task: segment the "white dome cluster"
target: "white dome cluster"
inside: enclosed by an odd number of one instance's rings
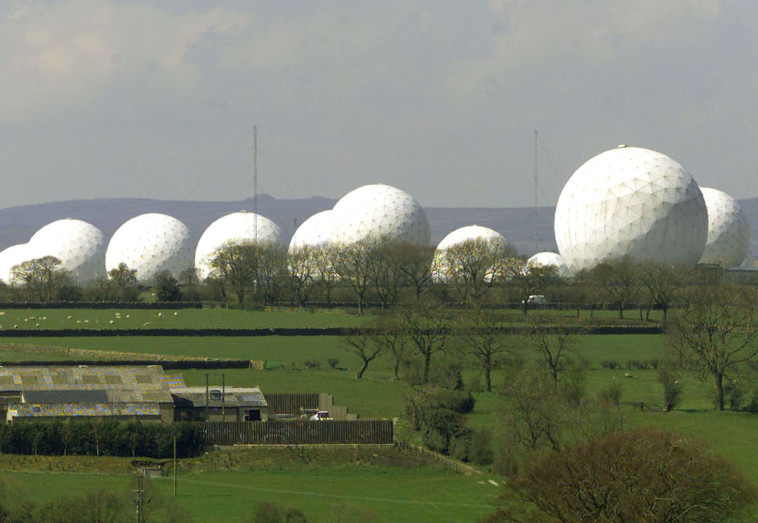
[[[726,193],[712,188],[701,188],[707,209],[708,217],[708,232],[706,246],[699,263],[721,265],[727,267],[739,266],[746,258],[748,251],[750,235],[747,217],[738,202]]]
[[[450,249],[468,242],[473,242],[486,248],[499,249],[504,248],[507,242],[504,236],[491,228],[475,225],[461,227],[451,232],[442,239],[435,250],[431,268],[432,276],[435,281],[445,281],[451,278],[451,272],[455,271],[457,267],[451,267],[451,261],[448,254]]]
[[[525,265],[525,270],[529,270],[530,267],[555,267],[557,271],[556,275],[561,278],[569,278],[573,275],[564,260],[559,254],[551,252],[539,252],[528,259]]]
[[[369,239],[420,244],[429,244],[431,236],[429,224],[426,214],[418,202],[406,192],[392,186],[381,184],[374,184],[360,187],[346,194],[334,206],[334,220],[337,225],[335,232],[335,242],[343,244],[350,244]]]
[[[129,268],[137,271],[137,280],[143,284],[150,284],[155,276],[162,271],[167,271],[177,278],[182,271],[192,266],[192,248],[189,230],[182,222],[170,216],[156,213],[148,213],[130,219],[118,228],[111,239],[106,252],[105,261],[106,270],[109,271],[118,267],[120,263],[125,263]]]
[[[53,256],[61,260],[61,268],[67,270],[77,283],[83,283],[91,281],[98,277],[105,275],[105,254],[106,246],[104,236],[101,230],[89,223],[81,220],[68,218],[53,222],[41,228],[33,235],[28,243],[28,256],[32,259]]]
[[[13,277],[13,267],[33,258],[31,255],[28,244],[18,244],[9,247],[0,252],[0,277],[4,282],[8,284],[12,283]]]
[[[224,246],[230,244],[252,243],[265,244],[278,244],[281,240],[281,230],[272,220],[256,214],[242,211],[223,216],[209,225],[199,240],[195,253],[195,268],[198,276],[202,281],[210,275],[210,261],[217,251]]]
[[[708,216],[703,196],[695,180],[675,161],[661,153],[637,147],[622,147],[599,154],[584,164],[569,178],[560,195],[555,212],[555,234],[560,254],[573,272],[591,268],[603,260],[618,259],[628,255],[637,260],[663,261],[678,264],[695,265],[703,253],[708,232]]]

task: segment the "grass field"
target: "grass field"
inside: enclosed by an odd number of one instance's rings
[[[179,309],[175,310],[117,309],[0,309],[0,330],[27,329],[129,329],[156,328],[266,328],[277,327],[284,328],[353,327],[362,325],[367,318],[340,310],[314,312],[309,310],[293,309],[282,309],[266,311],[251,311],[231,309]]]
[[[498,489],[488,483],[489,476],[468,478],[436,469],[400,469],[389,467],[331,466],[322,465],[291,470],[270,470],[186,473],[180,477],[180,505],[199,514],[212,514],[219,521],[238,521],[261,499],[298,507],[321,522],[333,520],[334,513],[347,513],[358,505],[365,507],[381,521],[404,519],[418,521],[471,521],[487,513]],[[43,359],[44,355],[23,353],[21,345],[28,344],[219,358],[265,359],[271,370],[229,369],[208,372],[212,383],[220,384],[222,372],[228,385],[259,385],[264,392],[330,392],[338,403],[363,417],[402,418],[407,384],[391,380],[392,359],[385,355],[372,363],[363,381],[353,377],[360,360],[346,350],[341,337],[158,337],[0,338],[0,344],[13,344],[20,349],[0,353],[1,360]],[[656,368],[638,369],[633,361],[652,363],[665,357],[666,343],[663,335],[596,335],[575,337],[572,357],[587,360],[586,382],[587,396],[594,396],[614,383],[620,386],[624,416],[628,426],[651,425],[674,429],[711,443],[716,450],[732,459],[758,485],[758,455],[751,449],[754,435],[758,429],[758,416],[742,412],[713,412],[712,407],[712,384],[694,375],[682,375],[683,399],[678,411],[661,413],[662,389]],[[215,326],[214,314],[228,322],[223,326],[354,326],[365,320],[350,314],[328,313],[217,311],[213,310],[181,311],[160,318],[177,326]],[[499,394],[476,391],[476,409],[469,419],[470,425],[497,431],[501,424]],[[45,496],[53,496],[73,480],[73,476],[9,473],[31,491],[42,489]],[[482,383],[475,362],[455,349],[460,340],[452,340],[450,355],[435,355],[437,364],[447,358],[463,363],[465,384]],[[77,488],[114,482],[124,488],[128,478],[116,476],[94,477],[76,476]],[[522,336],[510,336],[513,351],[528,360],[535,357]],[[101,313],[104,320],[117,311],[72,311],[54,311],[56,322],[67,321],[67,315]],[[182,373],[188,385],[204,385],[206,370],[190,370]],[[139,311],[128,319],[143,322],[158,311]],[[170,493],[170,481],[157,480],[155,486],[166,494]],[[505,379],[503,371],[494,373],[494,386],[499,389]],[[312,370],[303,365],[306,360],[318,360],[320,367]],[[329,367],[328,359],[338,359],[337,368]],[[607,368],[611,360],[618,365],[615,369]],[[0,320],[4,325],[11,310]]]

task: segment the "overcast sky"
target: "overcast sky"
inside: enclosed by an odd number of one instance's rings
[[[404,188],[426,206],[532,206],[535,128],[538,134],[539,205],[555,205],[563,183],[586,160],[623,142],[665,152],[684,166],[701,185],[719,188],[738,198],[758,196],[758,36],[758,1],[679,0],[347,1],[165,1],[157,2],[65,0],[0,3],[0,208],[47,201],[109,197],[145,197],[186,200],[239,200],[252,195],[253,125],[258,125],[259,191],[281,198],[337,197],[362,184],[381,182]]]

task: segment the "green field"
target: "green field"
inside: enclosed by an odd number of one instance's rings
[[[0,309],[0,330],[27,329],[110,329],[181,328],[237,328],[242,329],[279,327],[286,328],[351,327],[363,325],[367,318],[339,310],[314,312],[302,309],[280,309],[268,311],[251,311],[231,309],[167,309],[163,310],[129,309]]]
[[[381,521],[404,519],[422,521],[449,521],[474,520],[489,512],[488,506],[499,490],[487,482],[489,476],[469,478],[434,468],[415,469],[376,467],[316,465],[297,469],[186,473],[180,477],[180,505],[199,514],[211,514],[221,521],[239,521],[259,500],[270,500],[297,507],[321,521],[331,520],[334,511],[358,505],[364,506]],[[266,360],[268,370],[235,369],[182,372],[188,385],[203,385],[208,373],[212,383],[220,385],[222,373],[227,385],[259,385],[264,392],[331,392],[336,402],[362,417],[403,418],[404,410],[403,396],[409,389],[407,383],[392,381],[392,359],[385,355],[373,362],[363,380],[356,380],[354,374],[360,359],[346,350],[343,338],[332,336],[304,337],[275,336],[261,337],[140,337],[0,338],[0,344],[11,344],[12,350],[0,353],[2,361],[44,359],[45,355],[24,353],[25,344],[141,353]],[[615,383],[620,386],[624,417],[628,426],[651,425],[674,429],[711,443],[716,450],[731,458],[758,485],[758,455],[752,451],[752,441],[758,427],[758,416],[742,412],[713,412],[712,407],[712,385],[694,375],[682,375],[683,399],[678,411],[661,413],[662,389],[655,366],[665,357],[666,343],[663,335],[576,335],[571,358],[586,361],[586,395],[593,396]],[[342,326],[367,320],[348,314],[195,310],[169,314],[167,321],[187,322],[186,313],[198,314],[192,326],[213,326],[213,316],[224,317],[227,326],[242,326],[243,317],[259,326],[283,325],[286,318],[307,319],[309,326]],[[471,426],[491,429],[496,435],[502,423],[501,400],[497,393],[475,392],[476,409],[468,418]],[[47,497],[55,497],[70,481],[66,475],[26,474],[8,473],[30,491],[42,489]],[[448,354],[436,355],[432,364],[450,360],[463,364],[465,383],[470,386],[482,383],[476,363],[460,351],[461,340],[453,339]],[[77,488],[114,482],[124,488],[128,478],[115,476],[98,477],[76,476]],[[535,358],[523,336],[509,336],[513,352],[527,360]],[[110,313],[115,311],[55,311],[57,320],[73,314]],[[502,386],[506,374],[500,370],[493,375],[495,388]],[[167,494],[170,490],[170,481],[156,480],[156,486]],[[321,365],[314,369],[305,366],[307,360],[315,360]],[[139,321],[134,311],[118,311]],[[155,315],[158,311],[135,311],[139,315]],[[651,368],[639,369],[633,362],[647,363]],[[335,368],[330,367],[328,359],[338,360]],[[607,368],[612,360],[618,368]]]

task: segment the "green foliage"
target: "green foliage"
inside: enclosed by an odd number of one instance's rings
[[[731,462],[710,452],[701,445],[675,433],[644,427],[612,433],[590,441],[571,444],[559,452],[548,452],[529,463],[509,481],[509,486],[537,507],[538,512],[510,513],[511,520],[531,521],[550,517],[565,521],[723,521],[736,515],[745,507],[758,499],[758,492]]]
[[[163,271],[155,276],[152,290],[155,294],[158,301],[165,302],[173,302],[182,300],[182,293],[178,282],[169,271]]]
[[[253,516],[248,521],[251,523],[306,523],[308,520],[303,512],[298,509],[291,507],[287,507],[271,502],[261,502],[256,505]]]
[[[598,399],[602,402],[617,406],[621,403],[622,390],[621,383],[615,382],[609,385],[598,393]]]
[[[157,423],[119,422],[112,420],[68,420],[66,421],[26,421],[0,425],[0,451],[7,454],[50,455],[138,456],[156,458],[167,458],[173,456],[173,438],[177,437],[177,452],[180,457],[196,456],[203,450],[203,437],[199,425],[184,423],[165,424]]]

